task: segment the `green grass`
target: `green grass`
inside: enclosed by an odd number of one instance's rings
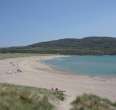
[[[36,54],[24,53],[0,53],[0,61],[1,59],[14,58],[19,57],[23,57],[36,56],[40,54]]]
[[[0,53],[0,60],[10,58],[14,58],[21,57],[25,57],[38,56],[43,55],[41,56],[51,55],[53,54],[46,54],[32,53]]]
[[[70,110],[116,110],[116,103],[111,102],[110,100],[101,98],[95,95],[90,95],[84,94],[84,95],[76,97],[76,99],[70,104],[72,105],[72,109]]]
[[[19,86],[12,85],[6,84],[0,84],[0,110],[54,110],[55,108],[54,103],[55,101],[59,101],[63,99],[60,97],[58,97],[58,94],[62,94],[58,92],[57,95],[54,91],[46,89],[38,88],[29,87]],[[62,95],[63,97],[63,94]]]

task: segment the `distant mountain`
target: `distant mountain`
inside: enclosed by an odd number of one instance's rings
[[[57,47],[55,48],[60,47],[58,48],[62,47],[69,48],[69,47],[72,48],[70,47],[75,48],[84,48],[82,47],[87,48],[91,48],[95,47],[94,48],[98,47],[103,48],[115,46],[116,48],[116,38],[106,37],[85,37],[87,38],[80,39],[68,38],[57,40],[56,40],[45,42],[38,43],[30,45],[29,47]]]
[[[85,37],[87,38],[78,39],[72,38],[68,38],[56,40],[44,42],[37,43],[23,47],[18,47],[4,48],[0,49],[0,52],[4,53],[7,52],[18,52],[22,53],[20,52],[27,53],[42,53],[49,54],[47,53],[54,54],[69,54],[86,55],[116,55],[116,38],[108,37]]]

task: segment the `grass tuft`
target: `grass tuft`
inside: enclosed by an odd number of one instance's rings
[[[51,103],[57,100],[62,100],[57,96],[59,93],[58,94],[54,94],[53,91],[46,89],[37,88],[31,87],[18,86],[6,84],[0,84],[0,110],[53,110],[55,108],[53,103]]]
[[[76,99],[71,103],[72,107],[72,109],[70,110],[116,110],[116,108],[115,103],[114,103],[107,99],[100,98],[99,96],[93,95],[84,94],[84,95],[76,97]]]

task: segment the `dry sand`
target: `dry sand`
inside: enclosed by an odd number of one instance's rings
[[[52,56],[47,55],[49,56],[38,56],[19,58],[14,58],[2,60],[0,60],[0,82],[3,83],[9,83],[14,84],[31,86],[45,88],[51,89],[52,88],[58,88],[67,92],[64,93],[67,95],[67,99],[64,102],[60,103],[59,104],[58,110],[68,110],[70,107],[69,103],[78,95],[80,95],[84,93],[90,93],[98,95],[109,99],[113,101],[116,101],[116,77],[112,77],[106,78],[84,76],[68,74],[54,69],[49,66],[44,64],[40,62],[41,60],[50,59],[56,57],[61,57],[59,56],[50,55]]]

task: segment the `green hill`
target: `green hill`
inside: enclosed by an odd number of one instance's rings
[[[16,47],[4,48],[0,49],[0,52],[3,53],[11,52],[14,53],[18,52],[19,53],[36,53],[53,54],[68,54],[85,55],[116,55],[116,38],[108,37],[85,37],[87,38],[78,39],[72,38],[68,38],[57,40],[50,41],[37,43],[23,47]]]

